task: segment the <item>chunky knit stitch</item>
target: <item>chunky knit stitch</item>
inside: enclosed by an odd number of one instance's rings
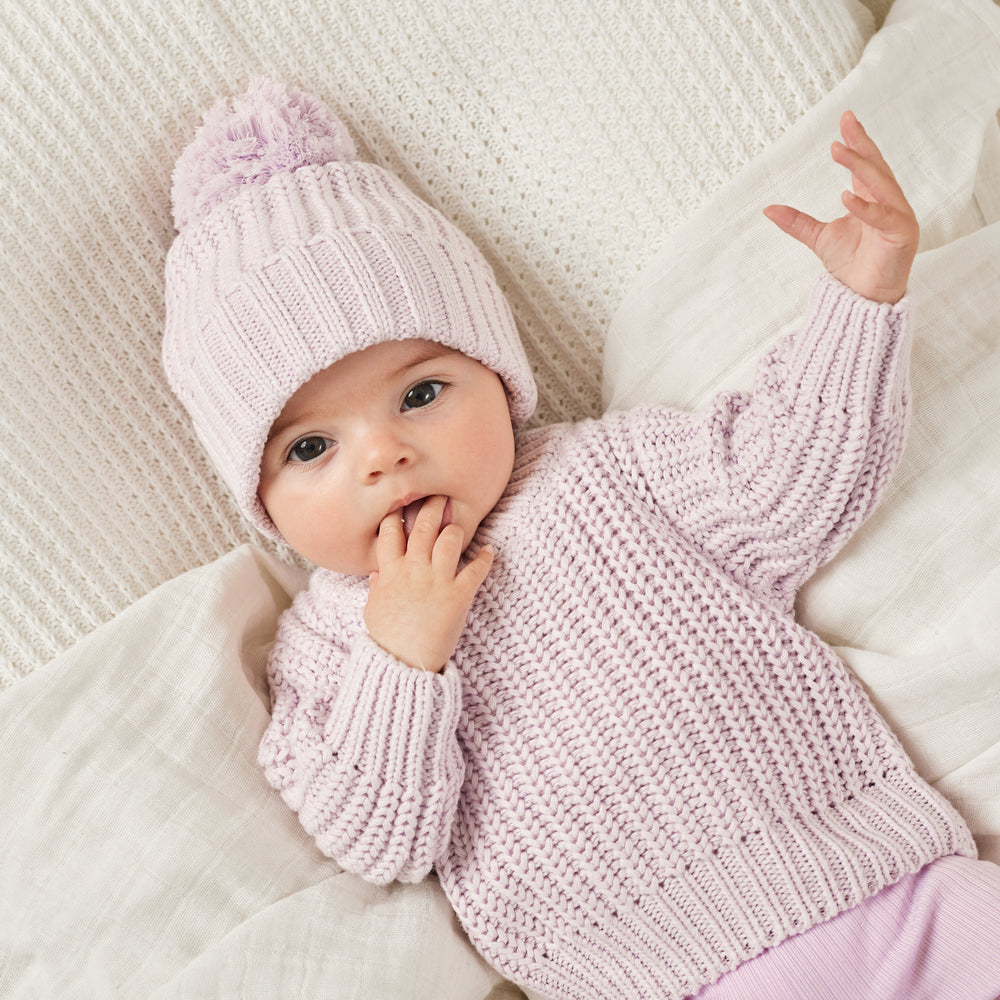
[[[495,545],[498,559],[476,599],[454,657],[439,676],[411,670],[381,650],[363,631],[367,581],[318,571],[283,620],[270,665],[274,716],[259,751],[264,770],[321,848],[347,869],[377,882],[420,879],[433,867],[475,946],[507,976],[547,996],[583,1000],[687,996],[755,954],[852,906],[940,855],[975,853],[970,835],[953,809],[921,779],[846,667],[827,646],[791,618],[799,585],[840,547],[870,511],[902,451],[908,407],[909,307],[870,304],[827,276],[816,286],[806,323],[763,358],[752,395],[724,394],[700,414],[649,408],[524,432],[509,488],[472,543]]]

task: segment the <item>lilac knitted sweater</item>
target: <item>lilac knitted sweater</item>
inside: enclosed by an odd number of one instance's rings
[[[368,581],[319,570],[282,619],[269,670],[274,712],[259,753],[267,776],[323,850],[347,870],[376,882],[422,879],[433,867],[476,948],[506,976],[547,996],[581,1000],[683,997],[790,935],[830,918],[939,856],[976,851],[957,813],[921,779],[850,673],[829,647],[791,618],[799,585],[840,547],[870,511],[902,453],[907,414],[910,307],[876,305],[826,276],[816,284],[806,323],[763,358],[752,395],[723,394],[699,414],[648,408],[523,433],[509,489],[477,533],[473,547],[492,542],[498,555],[452,659],[439,675],[410,669],[377,647],[362,627]]]

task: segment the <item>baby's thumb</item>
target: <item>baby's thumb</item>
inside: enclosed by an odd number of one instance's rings
[[[822,223],[805,213],[786,205],[771,205],[764,209],[764,215],[785,233],[804,245],[815,253],[818,239],[824,228]]]

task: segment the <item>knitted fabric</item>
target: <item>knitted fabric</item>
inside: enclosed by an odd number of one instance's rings
[[[454,657],[438,676],[410,669],[377,647],[362,628],[367,581],[320,570],[283,618],[270,665],[272,721],[259,750],[264,771],[323,851],[347,869],[376,882],[421,879],[433,866],[474,945],[504,974],[548,997],[586,1000],[685,997],[766,948],[842,912],[939,856],[975,853],[970,834],[952,807],[923,781],[842,661],[790,614],[799,585],[838,550],[873,507],[902,451],[908,408],[909,305],[876,306],[826,276],[817,284],[806,323],[763,358],[752,395],[724,394],[700,414],[647,408],[523,433],[508,492],[482,525],[472,547],[493,543],[498,557],[475,601]]]
[[[462,232],[382,167],[359,160],[344,124],[316,98],[266,79],[255,81],[247,92],[216,104],[177,163],[172,196],[179,233],[167,257],[164,365],[171,384],[190,414],[199,438],[248,518],[269,537],[281,539],[257,495],[260,465],[268,433],[290,397],[313,376],[348,355],[385,341],[430,338],[483,363],[503,378],[515,427],[523,424],[534,410],[538,393],[509,307],[485,258]]]

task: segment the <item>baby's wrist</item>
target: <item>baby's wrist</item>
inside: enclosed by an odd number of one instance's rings
[[[418,644],[400,643],[387,639],[380,638],[369,630],[369,635],[377,645],[387,653],[397,659],[405,666],[412,669],[435,673],[441,672],[450,657],[450,653],[442,658],[439,651],[422,647]]]

